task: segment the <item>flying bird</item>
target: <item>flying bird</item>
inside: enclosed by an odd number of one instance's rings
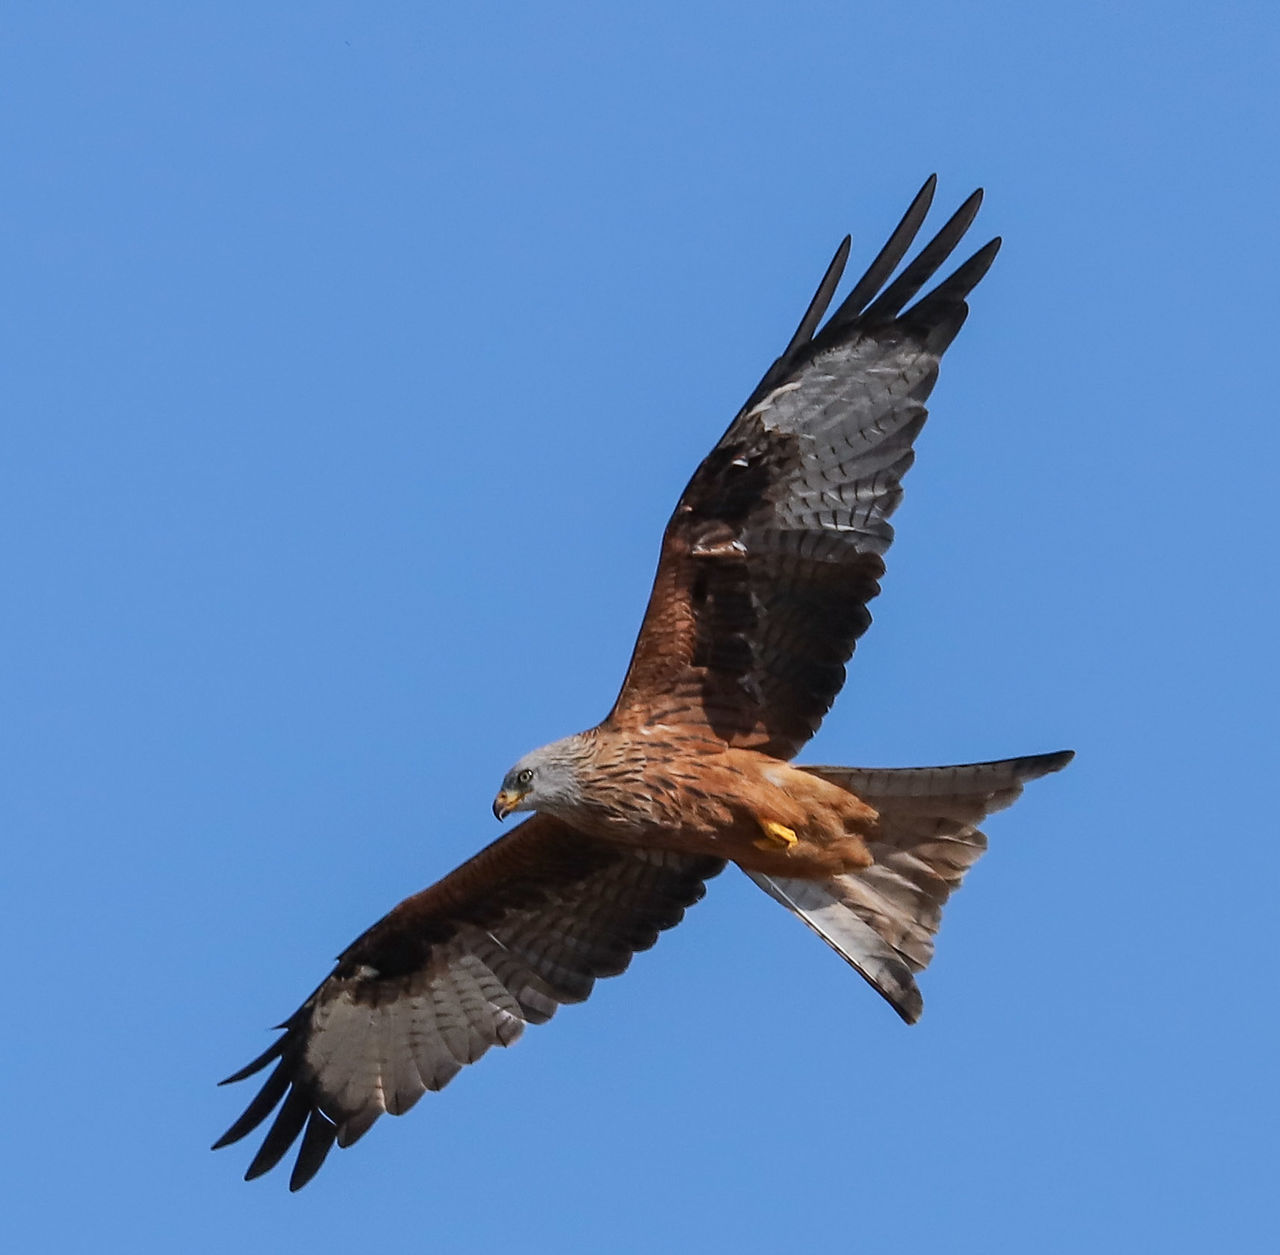
[[[343,951],[332,973],[282,1025],[274,1044],[223,1084],[243,1080],[274,1064],[262,1088],[215,1147],[238,1141],[276,1113],[245,1179],[266,1173],[301,1138],[289,1185],[296,1190],[314,1177],[333,1145],[350,1146],[384,1113],[402,1114],[496,1044],[505,1046],[565,1004],[583,1001],[597,978],[619,974],[704,895],[704,884],[730,861],[831,945],[910,1024],[923,1010],[915,975],[929,963],[943,905],[987,844],[978,821],[1015,800],[1026,781],[1065,767],[1070,751],[944,768],[876,769],[791,764],[832,705],[878,590],[897,506],[941,358],[968,316],[967,297],[994,260],[1001,241],[993,239],[919,299],[973,222],[982,196],[976,191],[899,272],[931,206],[935,183],[930,177],[863,276],[824,322],[850,252],[849,237],[841,243],[795,333],[689,482],[666,528],[653,589],[620,695],[602,724],[529,753],[508,771],[492,807],[499,818],[526,810],[533,815],[431,887],[405,900]]]

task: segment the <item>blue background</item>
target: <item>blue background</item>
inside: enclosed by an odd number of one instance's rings
[[[3,307],[3,940],[9,957],[0,1189],[13,1248],[61,1251],[522,1250],[1257,1251],[1275,1249],[1276,666],[1277,18],[1273,4],[742,4],[727,5],[9,4],[1,30]],[[933,169],[941,217],[978,183],[989,193],[972,241],[1007,240],[936,390],[874,623],[809,761],[924,765],[1074,747],[1079,759],[989,824],[993,848],[948,911],[920,1025],[910,1030],[808,933],[734,872],[632,971],[340,1155],[296,1198],[280,1173],[244,1186],[249,1147],[207,1151],[251,1094],[212,1085],[258,1051],[357,931],[497,834],[487,807],[503,771],[525,749],[596,721],[612,702],[647,594],[661,527],[687,477],[787,337],[841,234],[864,262]]]

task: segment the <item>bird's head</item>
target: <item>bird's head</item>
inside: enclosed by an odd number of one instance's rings
[[[507,772],[493,804],[494,815],[500,820],[515,812],[541,810],[564,816],[580,803],[582,794],[578,769],[584,757],[581,737],[570,737],[540,748],[524,756]]]

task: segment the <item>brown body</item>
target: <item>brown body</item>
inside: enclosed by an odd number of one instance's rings
[[[824,878],[865,868],[873,862],[865,841],[876,833],[878,812],[850,792],[814,774],[754,750],[738,749],[688,729],[655,726],[627,736],[603,726],[583,735],[591,763],[582,774],[590,789],[571,813],[552,811],[583,834],[634,846],[709,855],[736,863],[745,870],[804,878]],[[794,840],[770,839],[777,825],[791,833]]]

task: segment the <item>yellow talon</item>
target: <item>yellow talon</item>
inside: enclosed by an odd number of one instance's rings
[[[761,825],[766,835],[752,843],[758,848],[765,849],[789,849],[796,844],[798,839],[794,830],[776,821],[768,820],[761,820]]]

